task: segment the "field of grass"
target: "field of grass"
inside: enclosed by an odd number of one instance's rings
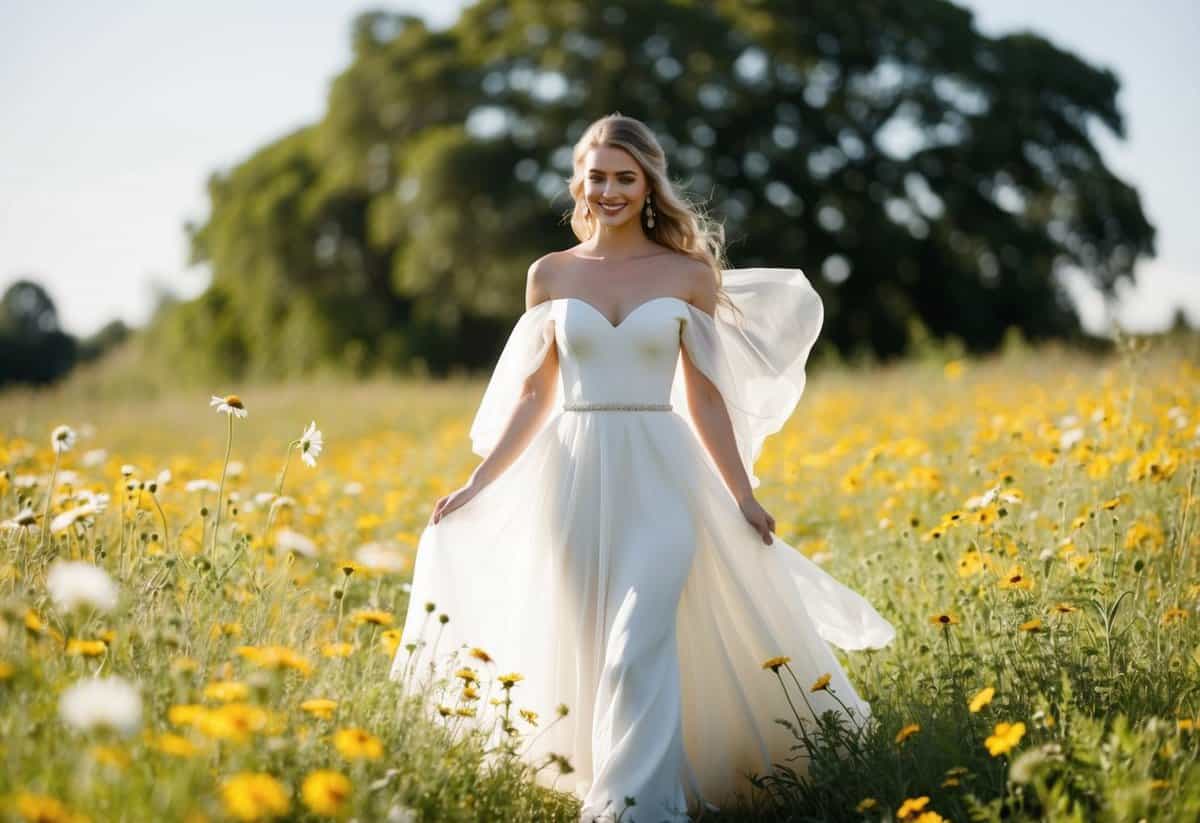
[[[82,373],[58,389],[0,393],[0,812],[15,819],[112,821],[261,819],[456,820],[574,820],[578,801],[534,785],[530,768],[454,731],[480,699],[474,687],[427,697],[444,708],[401,700],[386,674],[399,638],[414,547],[435,500],[464,481],[475,464],[466,433],[483,383],[337,382],[182,390]],[[811,753],[809,769],[766,778],[746,809],[724,811],[717,820],[1196,820],[1200,815],[1200,583],[1197,460],[1200,455],[1200,338],[1125,342],[1109,357],[1019,347],[984,361],[932,357],[892,367],[813,368],[805,396],[785,431],[767,440],[759,465],[760,499],[777,520],[777,533],[864,595],[897,627],[897,640],[884,650],[839,654],[879,723],[857,736],[829,721],[802,732]],[[514,746],[556,719],[521,717],[521,683],[486,691],[508,667],[480,662],[478,691],[511,697]],[[325,446],[312,467],[291,447],[314,420]],[[210,395],[238,394],[250,414],[236,419],[209,406]],[[783,667],[760,671],[802,697]],[[104,580],[63,561],[100,566]]]

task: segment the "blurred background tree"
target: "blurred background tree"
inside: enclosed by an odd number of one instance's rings
[[[956,338],[973,353],[997,349],[1011,327],[1030,340],[1082,337],[1080,323],[1056,275],[1065,266],[1079,266],[1106,296],[1142,255],[1154,255],[1154,234],[1135,190],[1107,169],[1088,132],[1095,122],[1124,137],[1117,78],[1029,32],[990,38],[976,31],[971,13],[945,0],[813,0],[802,5],[778,0],[557,2],[479,0],[448,31],[430,31],[417,16],[379,11],[362,14],[352,23],[354,62],[333,82],[324,119],[265,147],[236,167],[209,179],[211,217],[189,228],[193,261],[211,264],[213,283],[200,298],[164,305],[146,331],[149,349],[183,369],[279,379],[326,370],[364,373],[377,368],[437,372],[490,365],[523,304],[525,270],[537,256],[575,243],[566,221],[572,144],[594,118],[616,111],[644,119],[662,140],[677,185],[726,225],[731,265],[804,268],[827,304],[823,345],[887,358],[910,350],[914,328],[936,339]]]
[[[15,383],[46,384],[67,373],[75,364],[77,353],[76,339],[61,330],[55,304],[43,287],[29,279],[21,279],[9,286],[0,300],[0,385]]]

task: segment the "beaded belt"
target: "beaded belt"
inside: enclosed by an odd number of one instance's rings
[[[670,411],[673,406],[669,403],[618,403],[596,402],[566,402],[562,405],[564,410],[573,411],[614,410]]]

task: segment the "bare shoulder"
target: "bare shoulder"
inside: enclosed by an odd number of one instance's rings
[[[556,288],[556,282],[562,267],[561,256],[564,252],[552,251],[536,259],[529,267],[527,273],[526,296],[526,309],[531,308],[550,299]]]
[[[713,269],[706,262],[681,253],[673,256],[673,266],[688,296],[688,302],[708,314],[712,314],[716,311],[717,297],[717,277]]]

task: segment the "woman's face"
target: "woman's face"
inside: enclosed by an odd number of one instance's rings
[[[622,149],[603,145],[590,148],[583,158],[584,196],[589,210],[599,223],[614,227],[622,225],[631,220],[637,221],[647,193],[647,183],[645,175],[631,155]]]

